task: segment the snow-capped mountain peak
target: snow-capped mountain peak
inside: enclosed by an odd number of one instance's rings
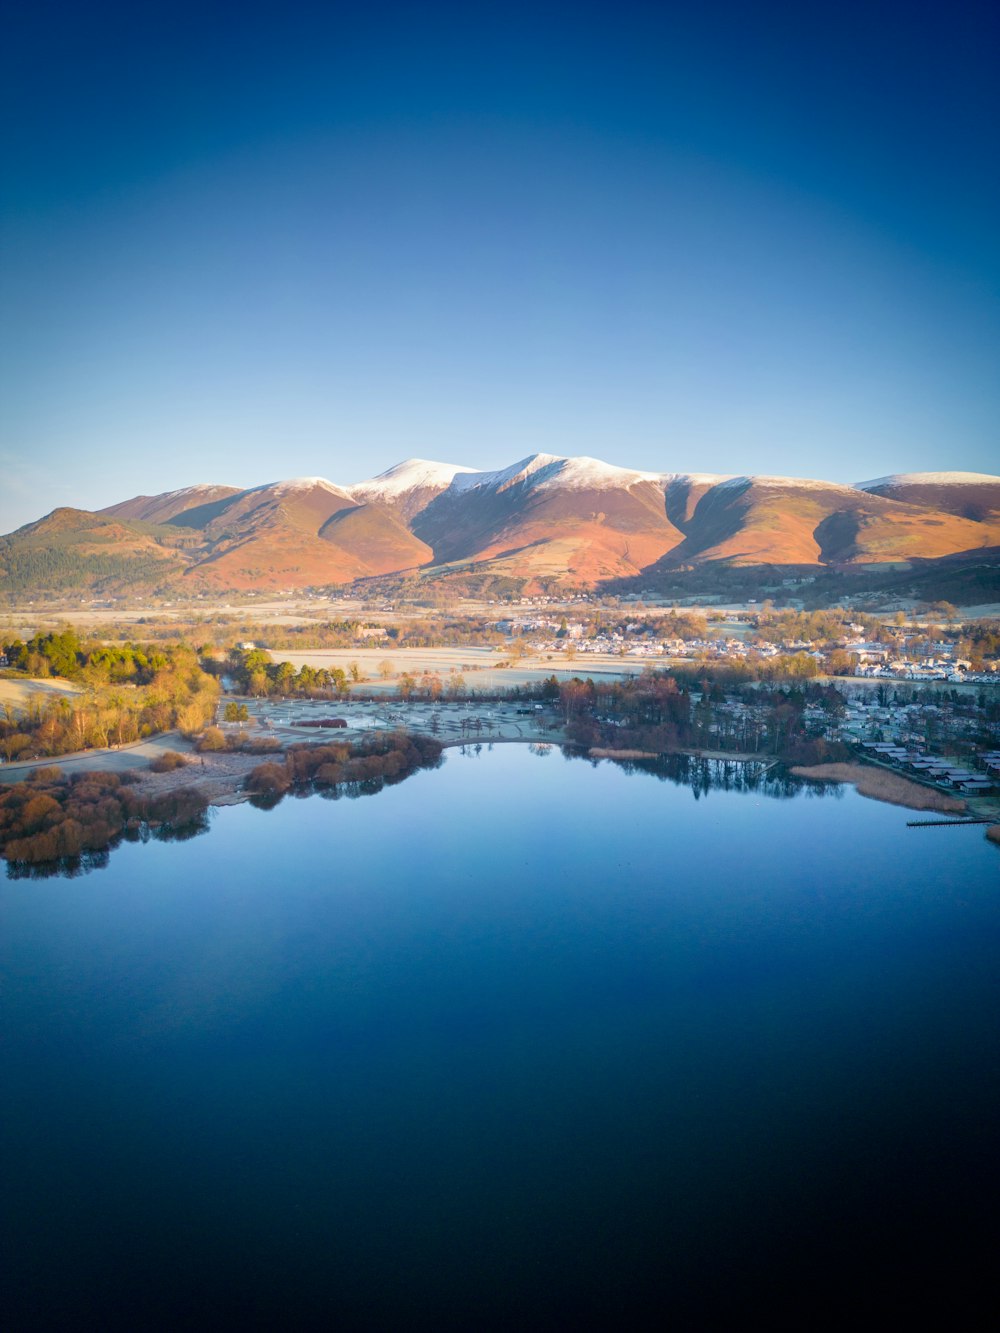
[[[474,489],[491,490],[500,490],[517,481],[524,480],[556,465],[563,464],[569,461],[562,457],[541,453],[536,453],[520,460],[506,468],[491,472],[471,472],[457,475],[452,482],[452,489],[458,491],[466,491]]]
[[[459,474],[471,474],[473,470],[463,466],[416,458],[410,458],[388,469],[374,478],[358,483],[346,488],[352,495],[369,500],[390,501],[409,492],[428,489],[445,490]]]

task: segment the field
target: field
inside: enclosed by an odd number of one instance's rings
[[[55,695],[74,694],[80,692],[80,687],[62,678],[39,680],[24,678],[12,679],[0,678],[0,707],[5,705],[10,707],[16,712],[22,711],[33,698],[44,704],[46,698]]]
[[[384,645],[376,649],[317,650],[301,652],[275,650],[273,656],[280,661],[287,660],[298,669],[302,666],[348,669],[352,663],[357,663],[365,680],[357,687],[365,692],[397,689],[400,675],[407,673],[418,678],[425,673],[438,674],[446,685],[449,673],[456,672],[464,677],[466,691],[488,691],[539,682],[554,674],[560,679],[582,676],[609,678],[640,674],[647,659],[657,664],[658,660],[595,654],[581,654],[570,660],[563,653],[539,656],[526,656],[515,665],[502,668],[499,664],[507,659],[504,654],[489,647],[418,648],[408,649]],[[385,662],[389,664],[388,676],[384,680],[379,670]]]

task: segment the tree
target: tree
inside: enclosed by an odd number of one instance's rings
[[[379,674],[383,680],[387,680],[392,676],[394,669],[393,664],[389,659],[384,659],[378,666]]]
[[[296,670],[290,662],[284,661],[278,665],[273,677],[275,686],[278,693],[283,694],[289,693],[291,684],[296,676]]]

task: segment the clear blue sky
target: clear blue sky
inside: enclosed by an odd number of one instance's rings
[[[0,72],[3,132],[0,304],[0,532],[66,503],[93,507],[202,480],[244,485],[305,473],[358,481],[411,454],[492,468],[534,451],[584,453],[648,469],[771,472],[854,480],[897,470],[961,469],[1000,472],[1000,189],[997,7],[981,3],[517,5],[77,5],[8,0]]]

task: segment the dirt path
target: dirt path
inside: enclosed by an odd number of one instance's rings
[[[112,749],[91,749],[64,755],[11,763],[0,763],[0,782],[15,783],[25,780],[34,769],[56,767],[68,772],[88,770],[115,772],[146,768],[157,756],[168,750],[186,752],[191,750],[191,744],[177,732],[170,732]]]

